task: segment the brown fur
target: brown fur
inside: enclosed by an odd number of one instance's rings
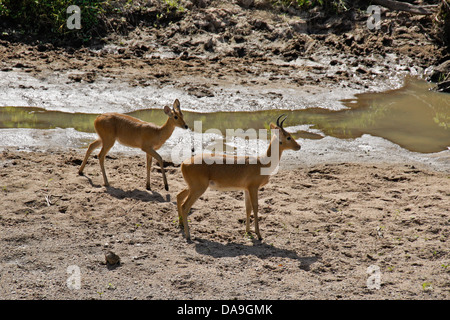
[[[177,204],[180,224],[184,225],[185,236],[190,241],[190,235],[187,218],[189,210],[202,194],[206,191],[208,187],[219,190],[244,190],[247,217],[246,222],[246,232],[250,232],[250,214],[253,209],[255,224],[255,232],[260,240],[262,238],[259,231],[258,218],[258,189],[269,182],[269,175],[261,175],[261,169],[270,165],[262,163],[260,156],[255,164],[247,157],[244,164],[237,163],[237,157],[234,157],[234,163],[227,164],[226,159],[231,156],[223,155],[223,159],[222,164],[214,162],[211,155],[205,155],[201,154],[190,158],[184,161],[181,166],[181,170],[188,187],[182,191],[177,196]],[[289,149],[296,150],[300,150],[300,145],[282,127],[271,123],[271,129],[278,129],[280,133],[279,139],[274,135],[265,156],[271,156],[272,148],[272,143],[279,143],[279,153],[277,159],[279,162],[283,150]]]
[[[164,111],[169,117],[164,125],[160,127],[154,124],[143,121],[127,115],[116,113],[107,113],[100,115],[95,119],[94,124],[95,129],[99,137],[96,141],[92,142],[89,146],[82,164],[79,170],[79,174],[82,175],[85,166],[89,157],[93,150],[101,146],[103,146],[98,156],[105,186],[110,186],[105,172],[104,161],[106,155],[113,146],[116,140],[122,144],[130,147],[139,148],[146,153],[147,171],[146,188],[150,191],[150,174],[152,158],[154,157],[160,165],[166,190],[168,190],[168,185],[161,156],[156,152],[172,134],[176,126],[183,128],[188,128],[184,121],[180,108],[180,103],[176,98],[172,110],[166,105]]]

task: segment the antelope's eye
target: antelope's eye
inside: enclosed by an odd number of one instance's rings
[[[177,120],[178,118],[178,116],[174,116],[174,119]]]
[[[288,138],[287,136],[287,140],[291,140],[291,139],[290,135]]]

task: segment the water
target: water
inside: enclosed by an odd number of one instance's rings
[[[338,111],[321,108],[313,108],[289,111],[283,110],[273,110],[250,112],[225,112],[201,113],[184,111],[185,119],[189,126],[193,126],[194,121],[202,121],[202,132],[212,128],[219,129],[224,135],[227,129],[269,129],[269,122],[275,122],[279,114],[286,113],[288,117],[285,123],[285,127],[289,127],[295,138],[312,139],[321,139],[326,136],[330,136],[341,139],[354,139],[366,134],[384,138],[410,151],[425,153],[431,153],[446,150],[450,145],[450,94],[431,92],[429,83],[411,79],[406,81],[405,86],[400,89],[379,93],[359,94],[356,98],[341,101],[348,108]],[[41,108],[27,107],[0,107],[0,128],[33,128],[37,129],[70,128],[83,132],[94,132],[93,122],[97,114],[79,113],[72,113],[57,111],[49,111]],[[147,109],[130,112],[129,115],[161,125],[166,121],[167,117],[161,109]]]

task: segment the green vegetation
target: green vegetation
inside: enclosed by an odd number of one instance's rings
[[[39,34],[48,36],[50,38],[60,38],[70,40],[78,39],[85,42],[100,34],[102,29],[102,21],[99,16],[105,11],[104,6],[107,1],[95,0],[0,0],[0,19],[8,22],[12,25],[16,26],[19,33]],[[66,26],[68,17],[72,14],[67,13],[67,8],[72,5],[76,5],[83,11],[80,16],[81,24],[81,29],[70,29]]]
[[[164,0],[159,3],[157,12],[151,11],[144,1],[122,0],[0,0],[0,19],[4,23],[0,28],[3,36],[8,36],[10,32],[19,35],[29,35],[47,42],[64,41],[73,45],[81,45],[103,37],[109,32],[125,32],[129,26],[138,24],[142,19],[151,21],[158,25],[164,22],[178,19],[186,11],[180,0]],[[81,10],[80,19],[81,28],[68,28],[67,22],[72,13],[66,11],[72,5],[78,6]]]
[[[180,0],[164,0],[164,2],[167,6],[167,7],[166,11],[168,12],[175,11],[180,12],[184,12],[185,8],[181,5]]]
[[[432,291],[433,289],[432,284],[429,282],[424,282],[423,284],[422,282],[422,287],[423,291]]]

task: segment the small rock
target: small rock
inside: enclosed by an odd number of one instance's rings
[[[113,252],[112,251],[108,251],[105,255],[105,259],[107,264],[111,265],[120,264],[120,257]]]
[[[204,49],[208,51],[214,51],[214,40],[211,38],[209,38],[203,45]]]

